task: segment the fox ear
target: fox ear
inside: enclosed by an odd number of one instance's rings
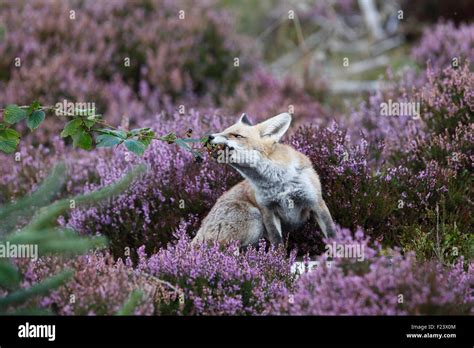
[[[239,122],[243,123],[247,125],[252,126],[252,123],[246,114],[247,113],[244,113],[240,116],[239,121]]]
[[[289,127],[291,122],[291,118],[290,114],[286,113],[282,113],[269,119],[259,124],[260,132],[262,137],[270,137],[275,139],[275,141],[279,141],[284,134],[285,134]]]

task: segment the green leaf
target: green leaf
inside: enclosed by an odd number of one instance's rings
[[[45,112],[41,110],[37,110],[30,113],[32,114],[28,116],[27,121],[27,125],[30,130],[34,130],[34,129],[38,128],[41,123],[45,118]]]
[[[111,133],[109,134],[112,134],[120,138],[125,140],[127,137],[127,135],[125,131],[119,130],[107,130]]]
[[[84,119],[83,121],[86,127],[89,129],[95,124],[95,120],[91,119],[87,118],[89,119]]]
[[[59,274],[46,279],[40,283],[37,283],[30,287],[30,288],[18,290],[14,292],[9,294],[2,298],[0,298],[0,309],[12,305],[17,305],[22,303],[28,300],[33,296],[45,294],[54,289],[65,283],[73,274],[73,271],[68,270]]]
[[[139,290],[134,290],[130,295],[126,302],[124,303],[122,307],[117,313],[118,316],[133,315],[136,308],[142,299],[143,295],[143,292]]]
[[[23,222],[31,221],[19,231],[15,228],[8,228],[4,231],[0,230],[0,241],[18,241],[22,244],[38,244],[40,251],[51,253],[70,254],[75,254],[91,248],[102,247],[106,245],[104,237],[95,238],[81,237],[71,229],[55,228],[58,216],[66,214],[70,209],[70,198],[64,198],[47,206],[44,197],[49,201],[48,192],[52,190],[51,195],[56,195],[56,185],[64,175],[66,165],[62,164],[55,167],[54,172],[38,190],[29,197],[21,199],[15,203],[11,203],[0,207],[0,226],[4,226],[6,221],[18,210],[21,215],[25,211],[31,211],[35,214],[32,220],[22,215]],[[9,314],[43,314],[39,312],[34,313],[35,297],[44,295],[64,284],[73,274],[72,270],[65,272],[32,285],[26,289],[13,286],[11,290],[7,287],[16,284],[17,278],[14,273],[15,269],[6,264],[8,260],[0,259],[0,288],[10,291],[0,297],[0,315]],[[146,166],[142,165],[136,167],[117,182],[93,192],[84,195],[80,195],[73,198],[79,207],[97,203],[123,192],[136,177],[145,172]],[[124,312],[132,310],[137,302],[137,294],[134,294],[126,304]],[[3,138],[15,138],[19,135],[12,130],[3,133]],[[21,282],[21,272],[19,277]]]
[[[132,152],[139,156],[142,156],[144,153],[146,149],[146,145],[140,141],[132,139],[126,139],[124,143],[127,149]]]
[[[39,101],[35,100],[30,106],[31,109],[32,107],[32,110],[39,110],[41,107],[41,105]]]
[[[3,287],[8,288],[12,288],[18,285],[20,281],[20,276],[17,270],[11,263],[6,260],[2,260],[1,262],[0,260],[0,286]]]
[[[1,130],[0,131],[0,151],[2,151],[6,153],[11,153],[15,151],[17,146],[18,145],[20,140],[20,136],[19,133],[12,129],[3,129]]]
[[[80,118],[76,118],[66,124],[63,130],[60,135],[64,138],[65,137],[71,136],[78,132],[80,129],[82,124],[82,120]]]
[[[128,133],[132,136],[135,136],[140,134],[147,135],[150,133],[152,133],[151,128],[147,127],[145,128],[141,128],[133,129]]]
[[[18,105],[12,104],[7,106],[4,112],[4,119],[7,123],[12,124],[14,124],[22,120],[27,117],[27,112],[19,107]]]
[[[178,139],[175,133],[169,133],[163,136],[159,137],[159,139],[167,142],[171,144],[172,143],[173,143]]]
[[[13,140],[19,140],[20,136],[20,134],[16,131],[12,129],[2,129],[4,130],[0,130],[0,139]]]
[[[96,147],[98,148],[105,147],[112,147],[122,142],[122,139],[119,138],[113,135],[107,134],[102,134],[97,137],[97,143]]]
[[[150,145],[153,139],[153,137],[143,137],[138,141],[142,142],[147,148]]]
[[[81,129],[72,135],[73,141],[73,146],[76,147],[81,148],[85,150],[91,150],[92,148],[93,140],[91,135],[82,129]]]
[[[17,142],[16,142],[12,140],[0,140],[0,151],[7,153],[12,153],[16,150]]]
[[[37,101],[35,101],[28,107],[27,112],[27,116],[29,116],[35,111],[39,110],[41,108],[41,104]]]

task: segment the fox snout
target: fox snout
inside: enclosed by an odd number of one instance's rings
[[[218,159],[221,155],[222,151],[230,151],[234,150],[234,147],[228,145],[227,141],[223,141],[218,139],[216,140],[216,136],[215,134],[211,134],[207,136],[207,144],[210,144],[212,149],[210,153],[211,155],[214,159]]]
[[[228,140],[227,137],[224,136],[218,133],[215,133],[208,136],[208,142],[213,145],[218,145],[220,144],[227,145]]]
[[[212,145],[216,145],[220,143],[216,142],[216,136],[219,136],[216,134],[211,134],[209,135],[208,136],[208,143]]]

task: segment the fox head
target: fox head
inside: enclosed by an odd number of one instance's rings
[[[228,162],[235,166],[250,166],[255,165],[255,162],[262,158],[267,156],[273,152],[275,146],[290,127],[291,117],[288,113],[282,113],[258,124],[253,125],[246,114],[242,114],[236,123],[219,133],[214,133],[209,136],[209,142],[214,145],[223,145],[226,158],[223,162]]]

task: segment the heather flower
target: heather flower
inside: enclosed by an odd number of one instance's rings
[[[336,242],[346,244],[360,244],[366,254],[363,262],[353,258],[333,258],[329,265],[327,255],[318,257],[319,265],[316,269],[301,276],[295,286],[296,290],[287,292],[279,301],[273,303],[274,313],[284,313],[292,315],[371,315],[468,314],[472,313],[474,303],[470,287],[473,281],[474,269],[471,262],[467,271],[464,270],[462,260],[453,267],[446,268],[433,262],[423,263],[418,262],[412,253],[402,255],[398,250],[384,251],[379,244],[370,244],[362,231],[358,231],[353,238],[348,230],[340,230]]]
[[[469,67],[469,61],[466,61],[463,65],[458,68],[448,67],[441,71],[436,71],[429,66],[426,72],[427,78],[427,82],[421,89],[421,97],[423,101],[423,106],[424,112],[423,117],[429,130],[437,134],[442,133],[446,129],[451,133],[459,123],[466,124],[471,123],[474,110],[474,75]]]
[[[138,289],[143,292],[142,299],[134,311],[135,315],[151,315],[154,311],[154,286],[146,279],[133,273],[121,260],[115,261],[110,255],[97,252],[77,257],[71,260],[66,260],[60,257],[47,257],[41,258],[36,261],[22,262],[21,266],[24,270],[24,276],[21,286],[26,288],[67,268],[74,270],[74,275],[66,284],[48,294],[36,299],[37,305],[41,308],[48,309],[59,315],[114,315],[119,311],[132,291]]]
[[[267,247],[262,240],[258,248],[250,247],[242,251],[235,242],[225,246],[214,243],[208,245],[204,243],[196,246],[192,246],[182,224],[176,234],[177,241],[160,250],[155,254],[148,257],[144,252],[143,247],[138,250],[139,258],[136,271],[146,273],[167,281],[182,290],[184,302],[181,306],[176,302],[160,306],[160,314],[209,315],[257,315],[266,314],[266,304],[290,287],[294,278],[290,271],[291,266],[294,261],[294,253],[287,257],[286,251],[281,248]]]
[[[457,27],[451,22],[441,22],[433,26],[426,27],[419,43],[415,45],[412,51],[412,55],[422,66],[429,61],[432,67],[437,70],[442,70],[456,63],[459,67],[467,60],[474,62],[474,24],[461,24]]]

